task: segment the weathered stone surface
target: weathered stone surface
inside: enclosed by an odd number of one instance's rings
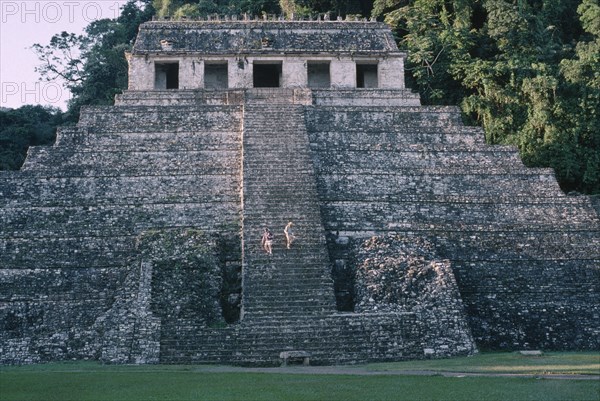
[[[433,244],[420,238],[405,238],[396,236],[373,237],[363,242],[356,251],[355,259],[356,279],[355,283],[356,303],[355,311],[360,312],[376,310],[405,312],[442,306],[456,301],[460,303],[460,299],[450,266],[449,261],[442,261],[437,255]]]
[[[283,55],[249,54],[248,64],[237,53],[225,57],[229,66],[245,70],[228,90],[143,90],[138,86],[118,97],[115,107],[83,107],[79,126],[60,129],[54,147],[31,149],[22,171],[0,173],[0,364],[29,363],[69,359],[97,359],[114,363],[227,363],[276,366],[281,352],[301,350],[311,354],[311,364],[357,363],[472,354],[477,345],[495,349],[600,349],[600,221],[587,196],[564,196],[550,169],[525,169],[513,148],[487,146],[480,128],[464,127],[457,107],[420,107],[417,95],[403,88],[402,55],[393,50],[386,65],[379,55],[379,88],[355,89],[357,61],[350,55],[319,54],[316,61],[330,59],[331,88],[311,90],[304,85],[303,63],[315,54],[295,54],[282,66],[283,88],[252,89],[251,63]],[[168,50],[160,50],[153,56],[180,60],[180,81],[201,89],[200,75],[188,75],[204,63],[195,55],[174,52],[175,40]],[[154,61],[142,54],[129,60],[137,84],[154,84]],[[259,235],[266,224],[275,232],[274,256],[262,254]],[[298,240],[289,250],[284,246],[283,228],[290,220],[296,224]],[[360,255],[365,274],[355,279],[356,246],[375,236]],[[345,34],[373,36],[383,26],[364,24],[362,32]],[[335,34],[345,36],[341,23]]]
[[[529,348],[574,349],[598,349],[600,278],[600,223],[588,197],[565,196],[559,189],[552,171],[547,169],[527,169],[510,155],[510,149],[489,147],[472,137],[480,134],[463,128],[459,120],[451,117],[449,108],[362,108],[349,106],[327,107],[323,106],[306,115],[322,205],[321,209],[333,259],[340,265],[348,261],[350,245],[339,244],[338,238],[350,238],[349,244],[380,234],[401,233],[407,237],[430,237],[440,257],[450,260],[475,339],[483,347],[497,349]]]
[[[170,22],[159,21],[143,23],[132,54],[143,54],[152,52],[173,53],[236,54],[240,52],[257,53],[279,53],[283,51],[287,53],[304,53],[327,52],[337,53],[352,52],[366,53],[371,52],[398,51],[398,49],[388,27],[382,23],[372,22],[304,22],[221,21],[217,22],[179,21]],[[161,46],[162,39],[171,42],[172,46],[167,49]],[[264,38],[270,39],[268,47],[263,45]]]
[[[415,325],[419,326],[422,334],[421,343],[424,347],[424,354],[432,356],[445,356],[453,353],[458,349],[472,351],[476,349],[460,294],[449,261],[443,260],[437,255],[435,247],[431,242],[421,238],[409,238],[396,235],[389,235],[369,238],[354,249],[352,258],[356,277],[354,281],[355,293],[355,312],[388,312],[413,313],[415,317]]]
[[[142,287],[151,294],[151,279],[141,274],[150,267],[139,259],[140,251],[135,246],[136,239],[143,231],[187,227],[235,236],[239,230],[240,108],[223,106],[217,109],[208,106],[193,113],[183,108],[177,112],[154,107],[92,108],[83,111],[80,127],[60,130],[58,143],[52,148],[32,148],[22,172],[1,175],[0,184],[2,208],[0,212],[0,271],[1,279],[0,322],[7,322],[0,330],[3,363],[20,363],[77,358],[100,359],[108,362],[155,363],[159,361],[160,320],[149,307],[149,300],[137,301]],[[240,251],[232,253],[227,262],[240,264]],[[148,125],[138,124],[139,119],[147,121]]]
[[[598,195],[594,196],[591,196],[590,199],[591,202],[599,217],[600,215],[600,196]]]

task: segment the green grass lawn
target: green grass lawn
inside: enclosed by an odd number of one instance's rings
[[[189,366],[126,366],[104,365],[88,362],[75,362],[0,368],[0,400],[62,400],[220,400],[371,400],[516,400],[553,400],[570,401],[583,400],[598,401],[600,397],[600,382],[596,380],[554,380],[538,378],[407,376],[395,374],[367,375],[271,373],[246,371],[242,372],[217,372],[217,367]],[[484,371],[522,373],[522,367],[536,365],[547,371],[571,374],[577,371],[588,374],[600,373],[599,354],[567,353],[561,354],[550,354],[540,357],[523,357],[517,354],[484,354],[469,358],[366,365],[358,367],[342,368],[354,373],[358,370],[368,373],[373,371],[394,370]]]
[[[471,357],[416,361],[412,361],[366,365],[367,369],[374,371],[397,370],[422,370],[456,372],[485,373],[545,374],[579,374],[600,375],[600,353],[566,352],[547,352],[540,356],[523,356],[517,352],[483,353]]]

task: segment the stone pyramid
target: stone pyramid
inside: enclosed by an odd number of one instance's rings
[[[130,87],[111,106],[83,108],[78,126],[60,128],[55,146],[31,148],[21,171],[0,173],[0,362],[6,364],[71,359],[94,359],[122,363],[220,363],[274,365],[291,355],[316,364],[355,363],[471,354],[481,347],[488,349],[600,349],[600,221],[588,198],[563,195],[551,170],[525,168],[512,147],[486,145],[480,128],[463,126],[458,108],[421,106],[417,95],[403,87],[402,56],[384,25],[373,22],[277,22],[273,21],[189,22],[153,22],[143,25],[130,59]],[[367,239],[396,237],[434,246],[436,258],[425,260],[416,249],[414,259],[430,265],[426,296],[412,293],[410,305],[357,304],[355,275],[357,251]],[[260,247],[264,226],[275,232],[272,256]],[[287,250],[282,228],[292,220],[298,240]],[[219,38],[214,50],[202,48],[208,38]]]

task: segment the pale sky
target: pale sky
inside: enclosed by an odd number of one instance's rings
[[[25,104],[38,104],[55,106],[64,110],[70,95],[68,91],[62,87],[60,82],[39,82],[39,74],[33,69],[41,63],[30,47],[35,43],[47,45],[53,35],[65,31],[80,34],[91,21],[104,18],[115,18],[119,16],[121,7],[127,0],[0,0],[0,107],[17,108]]]

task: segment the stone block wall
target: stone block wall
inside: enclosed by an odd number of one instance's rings
[[[1,286],[0,313],[2,317],[0,321],[0,364],[23,363],[35,363],[60,360],[77,359],[97,359],[99,350],[99,338],[92,328],[98,317],[106,313],[112,305],[112,297],[121,286],[126,276],[124,269],[107,268],[101,269],[90,267],[83,269],[50,269],[41,267],[37,268],[0,269]]]
[[[50,148],[31,148],[22,172],[0,175],[0,289],[0,331],[1,363],[39,362],[66,359],[101,359],[113,362],[158,362],[159,321],[149,310],[119,301],[139,292],[141,276],[135,239],[142,231],[190,227],[227,236],[238,235],[240,227],[241,110],[239,106],[165,108],[158,106],[118,106],[84,108],[78,127],[60,129],[56,145]]]
[[[265,54],[261,55],[191,55],[129,56],[129,78],[128,90],[133,91],[166,91],[166,75],[155,76],[161,65],[178,63],[178,85],[176,89],[185,90],[211,89],[215,82],[209,74],[207,79],[205,66],[211,64],[223,64],[227,71],[227,81],[223,80],[218,83],[219,89],[248,89],[254,87],[254,66],[260,64],[281,64],[281,88],[309,88],[308,62],[321,62],[329,64],[326,88],[343,89],[357,89],[357,58],[351,55],[333,56],[327,53],[318,53],[314,55],[286,56]],[[402,54],[392,57],[382,57],[376,60],[378,67],[377,74],[373,74],[371,87],[394,90],[405,90]]]
[[[132,52],[135,55],[154,54],[159,53],[163,55],[200,54],[208,55],[221,54],[282,54],[316,54],[326,52],[336,54],[352,53],[375,54],[394,52],[398,50],[389,27],[383,23],[373,22],[319,21],[153,21],[142,24]]]
[[[340,271],[347,269],[350,242],[378,234],[398,233],[416,238],[423,237],[432,238],[441,256],[450,260],[476,341],[482,348],[505,349],[536,347],[556,349],[598,349],[600,277],[600,222],[586,197],[567,197],[560,191],[551,170],[524,168],[514,149],[483,145],[483,135],[476,129],[463,126],[457,109],[443,107],[398,108],[346,106],[322,107],[308,109],[307,123],[322,202],[321,212],[329,238],[331,256]]]
[[[449,261],[441,259],[436,253],[435,246],[430,242],[421,238],[410,238],[397,235],[388,235],[370,238],[355,246],[350,255],[351,268],[354,272],[355,312],[398,312],[413,313],[415,317],[414,325],[418,327],[424,354],[433,357],[459,353],[474,352],[476,348],[467,319],[466,312]]]

